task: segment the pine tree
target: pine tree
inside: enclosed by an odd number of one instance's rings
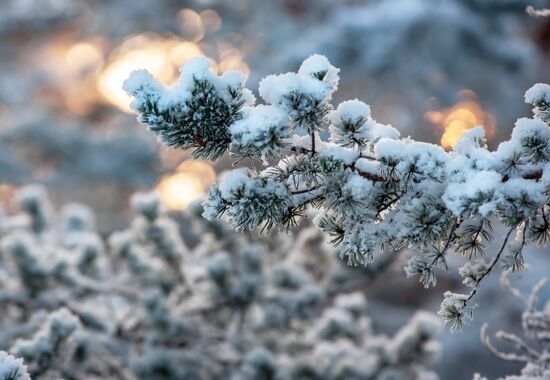
[[[132,106],[141,122],[167,146],[179,148],[194,148],[193,155],[198,158],[217,159],[225,152],[238,159],[248,158],[261,163],[262,169],[240,168],[224,173],[219,184],[212,186],[204,206],[204,216],[210,220],[223,218],[237,231],[280,229],[288,229],[296,225],[301,217],[312,215],[317,227],[328,234],[344,259],[351,265],[366,265],[374,260],[379,248],[390,247],[394,250],[409,247],[418,251],[404,269],[409,277],[418,275],[425,286],[435,285],[437,269],[448,271],[447,257],[450,251],[462,254],[467,262],[460,272],[471,291],[464,294],[446,293],[439,313],[454,332],[472,317],[473,309],[477,306],[476,295],[483,280],[496,266],[518,270],[523,267],[523,249],[527,243],[547,244],[549,239],[550,131],[548,118],[550,85],[538,83],[526,92],[525,100],[534,106],[534,118],[518,119],[509,141],[501,143],[496,151],[488,151],[483,127],[479,126],[465,133],[449,153],[438,146],[401,137],[398,129],[373,121],[369,106],[358,100],[345,101],[335,108],[331,105],[332,96],[338,85],[339,71],[324,56],[314,55],[304,61],[297,72],[266,76],[259,84],[259,93],[265,104],[258,104],[238,72],[229,72],[217,77],[211,70],[207,58],[196,58],[182,67],[180,80],[167,90],[149,74],[141,71],[133,73],[123,87],[134,98]],[[497,254],[486,260],[487,245],[496,237],[493,224],[497,221],[507,229]],[[328,128],[328,140],[323,137]]]

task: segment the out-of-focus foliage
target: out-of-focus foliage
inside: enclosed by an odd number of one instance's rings
[[[159,160],[150,142],[141,134],[128,127],[121,127],[111,133],[75,125],[60,125],[48,123],[46,117],[24,121],[11,127],[0,129],[0,173],[3,181],[13,183],[23,183],[33,180],[33,174],[57,186],[67,186],[98,182],[111,182],[128,188],[147,187],[152,185],[156,179],[155,168]]]
[[[502,331],[496,332],[496,337],[512,346],[514,351],[509,352],[501,350],[495,347],[489,337],[487,323],[482,327],[481,338],[484,345],[495,355],[505,361],[525,363],[520,375],[505,376],[502,380],[534,380],[550,378],[550,363],[549,359],[550,353],[550,305],[548,301],[540,307],[538,303],[538,295],[548,281],[548,277],[541,280],[533,289],[529,297],[524,297],[519,290],[511,286],[506,273],[504,273],[501,280],[513,296],[517,297],[525,303],[526,309],[522,315],[522,327],[524,331],[524,338]],[[476,373],[473,380],[488,380]]]
[[[26,379],[26,373],[37,379],[237,379],[438,379],[428,368],[439,356],[437,337],[441,329],[440,320],[433,314],[418,312],[392,336],[376,333],[370,319],[364,293],[349,290],[350,276],[316,230],[306,229],[295,238],[288,237],[243,235],[228,230],[222,223],[204,221],[198,203],[188,210],[185,224],[181,226],[164,211],[158,197],[153,193],[135,195],[132,204],[137,215],[128,229],[113,233],[105,242],[95,231],[94,212],[81,204],[69,204],[57,212],[53,210],[42,187],[29,186],[18,190],[19,211],[0,217],[1,254],[0,279],[0,349],[22,359],[25,363],[0,353],[0,372],[11,368],[19,375],[0,379]],[[194,229],[198,242],[191,249],[182,239],[179,228]]]

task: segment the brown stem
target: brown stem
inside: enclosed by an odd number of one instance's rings
[[[291,192],[292,195],[297,195],[307,193],[313,191],[317,189],[317,187],[313,187],[315,188],[292,191]]]
[[[542,212],[542,216],[545,223],[546,228],[548,228],[549,224],[549,223],[546,216],[544,209],[545,205],[543,205],[541,209]]]
[[[512,227],[508,232],[499,251],[495,257],[494,257],[489,266],[486,270],[477,281],[476,284],[477,286],[482,281],[484,277],[490,273],[496,264],[499,260],[507,244],[509,238],[511,234],[515,229],[515,227]],[[466,300],[467,301],[471,300],[477,292],[478,288],[476,286],[470,293]]]
[[[434,258],[431,264],[431,266],[435,265],[436,262],[442,257],[444,257],[446,252],[450,245],[455,232],[458,227],[461,223],[457,221],[456,220],[451,229],[447,240],[443,248],[439,254]],[[444,266],[448,269],[446,265]]]
[[[401,195],[397,195],[394,199],[390,200],[387,204],[382,205],[382,207],[378,210],[376,215],[375,215],[374,219],[377,219],[383,211],[387,210],[388,209],[401,199],[401,198],[403,194],[399,194]]]

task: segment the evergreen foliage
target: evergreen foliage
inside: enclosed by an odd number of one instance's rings
[[[317,226],[331,237],[341,256],[351,265],[366,265],[373,261],[382,247],[398,250],[407,247],[418,251],[404,269],[409,277],[418,275],[425,286],[436,285],[436,270],[448,270],[448,252],[461,253],[467,262],[460,272],[470,290],[467,294],[446,293],[440,313],[453,332],[461,328],[477,305],[476,294],[483,279],[497,266],[519,270],[524,266],[523,249],[527,243],[547,244],[550,233],[550,130],[548,117],[550,85],[538,83],[526,92],[525,100],[534,106],[534,118],[522,118],[517,121],[510,140],[501,143],[496,151],[488,151],[483,126],[466,131],[450,153],[435,145],[401,137],[396,128],[373,121],[369,106],[357,100],[343,102],[334,109],[330,102],[338,85],[339,71],[324,56],[314,55],[304,61],[297,72],[266,76],[260,83],[258,92],[266,104],[255,105],[255,100],[236,73],[226,73],[219,77],[211,72],[204,58],[193,60],[183,66],[181,79],[171,88],[166,90],[148,74],[136,72],[124,83],[128,93],[134,97],[133,106],[142,122],[168,146],[196,147],[195,156],[216,159],[225,151],[238,158],[247,157],[263,161],[262,170],[240,168],[225,174],[219,184],[212,186],[204,206],[204,216],[210,220],[223,218],[237,231],[293,228],[302,216],[313,216]],[[211,84],[208,100],[197,97],[197,78],[204,78]],[[501,225],[507,229],[498,251],[490,258],[487,249],[490,242],[500,237]],[[222,119],[217,115],[235,109],[235,99],[248,99],[239,103],[237,112]],[[221,146],[216,139],[206,142],[202,136],[215,135],[227,138]],[[149,108],[170,116],[150,119]],[[195,121],[191,130],[200,132],[189,133],[189,117]],[[322,133],[326,128],[330,132],[327,140]]]

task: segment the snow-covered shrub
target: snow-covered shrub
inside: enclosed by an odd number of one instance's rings
[[[525,99],[526,103],[533,105],[533,112],[536,117],[546,122],[546,123],[550,123],[550,85],[542,83],[538,83],[531,87],[525,94]]]
[[[550,378],[550,305],[546,299],[546,304],[541,308],[537,305],[538,301],[537,298],[539,293],[548,282],[548,278],[542,279],[533,289],[530,295],[527,297],[522,296],[519,290],[511,287],[505,273],[502,278],[513,296],[519,297],[525,303],[526,309],[522,316],[522,325],[526,341],[518,336],[502,331],[496,332],[496,337],[512,346],[516,350],[513,352],[504,352],[494,346],[489,337],[487,324],[484,324],[481,331],[481,339],[484,345],[495,355],[502,360],[514,362],[525,363],[520,375],[510,375],[501,380],[541,380]],[[474,377],[475,380],[488,380],[477,373]]]
[[[28,1],[7,0],[0,5],[0,35],[14,30],[21,30],[21,28],[34,29],[37,31],[43,31],[50,27],[59,23],[66,22],[75,15],[75,9],[74,2],[63,0],[49,0],[38,2],[33,0]]]
[[[5,380],[30,380],[30,377],[24,364],[22,359],[17,359],[3,351],[0,351],[0,379]]]
[[[0,168],[3,181],[10,183],[26,183],[35,178],[32,171],[52,170],[49,182],[65,189],[69,185],[96,184],[100,182],[107,182],[123,189],[152,186],[159,174],[153,171],[159,159],[146,135],[132,133],[132,128],[117,124],[116,126],[106,125],[104,130],[93,129],[93,124],[83,125],[52,120],[41,112],[36,111],[9,124],[4,124],[0,130]]]
[[[72,336],[79,325],[79,320],[66,309],[63,308],[50,314],[44,325],[29,339],[17,339],[9,351],[14,355],[23,358],[26,364],[30,366],[30,373],[37,377],[46,376],[48,370],[62,368],[62,361],[66,360],[70,357],[73,347]]]
[[[546,8],[542,9],[536,9],[532,6],[531,5],[526,8],[527,12],[530,16],[540,18],[549,17],[550,15],[550,9]]]
[[[164,209],[158,197],[153,193],[135,194],[131,203],[136,215],[128,229],[112,233],[106,240],[95,232],[96,221],[93,212],[83,205],[70,204],[57,211],[50,204],[43,188],[33,185],[19,190],[16,197],[21,203],[18,211],[0,215],[0,348],[11,355],[0,353],[0,374],[9,373],[11,377],[0,376],[0,380],[49,379],[239,379],[438,379],[437,375],[428,368],[438,359],[441,323],[434,314],[419,311],[393,335],[379,334],[368,315],[369,308],[363,292],[349,290],[345,281],[359,278],[324,242],[323,234],[315,228],[304,228],[296,237],[234,232],[223,223],[202,218],[203,208],[197,202],[177,219]],[[193,230],[192,239],[183,239]]]
[[[212,186],[204,206],[206,219],[224,218],[237,231],[294,227],[302,216],[313,215],[317,226],[331,237],[342,258],[352,265],[366,265],[374,260],[378,247],[390,247],[395,250],[405,247],[415,248],[418,252],[404,268],[408,276],[418,276],[426,287],[436,283],[435,269],[448,270],[447,257],[450,251],[461,254],[467,262],[460,272],[470,291],[464,294],[446,293],[439,313],[453,331],[459,330],[472,315],[480,283],[498,265],[515,270],[523,268],[523,249],[527,243],[549,244],[550,131],[547,115],[550,86],[538,83],[526,93],[526,101],[535,106],[535,117],[518,119],[510,140],[501,143],[496,151],[488,151],[483,126],[466,131],[450,153],[436,145],[401,137],[398,129],[373,121],[369,106],[358,100],[345,101],[334,109],[330,102],[338,85],[339,71],[324,56],[314,55],[304,61],[297,72],[266,76],[259,84],[259,94],[266,104],[258,104],[245,85],[243,77],[236,72],[214,75],[206,58],[197,58],[184,65],[177,83],[167,90],[146,71],[134,72],[123,86],[134,99],[132,105],[140,121],[166,145],[178,148],[193,148],[194,157],[216,159],[226,151],[240,159],[247,157],[264,163],[262,169],[239,168],[223,175],[219,184]],[[487,258],[487,246],[495,237],[493,225],[498,220],[507,230],[496,254]]]

